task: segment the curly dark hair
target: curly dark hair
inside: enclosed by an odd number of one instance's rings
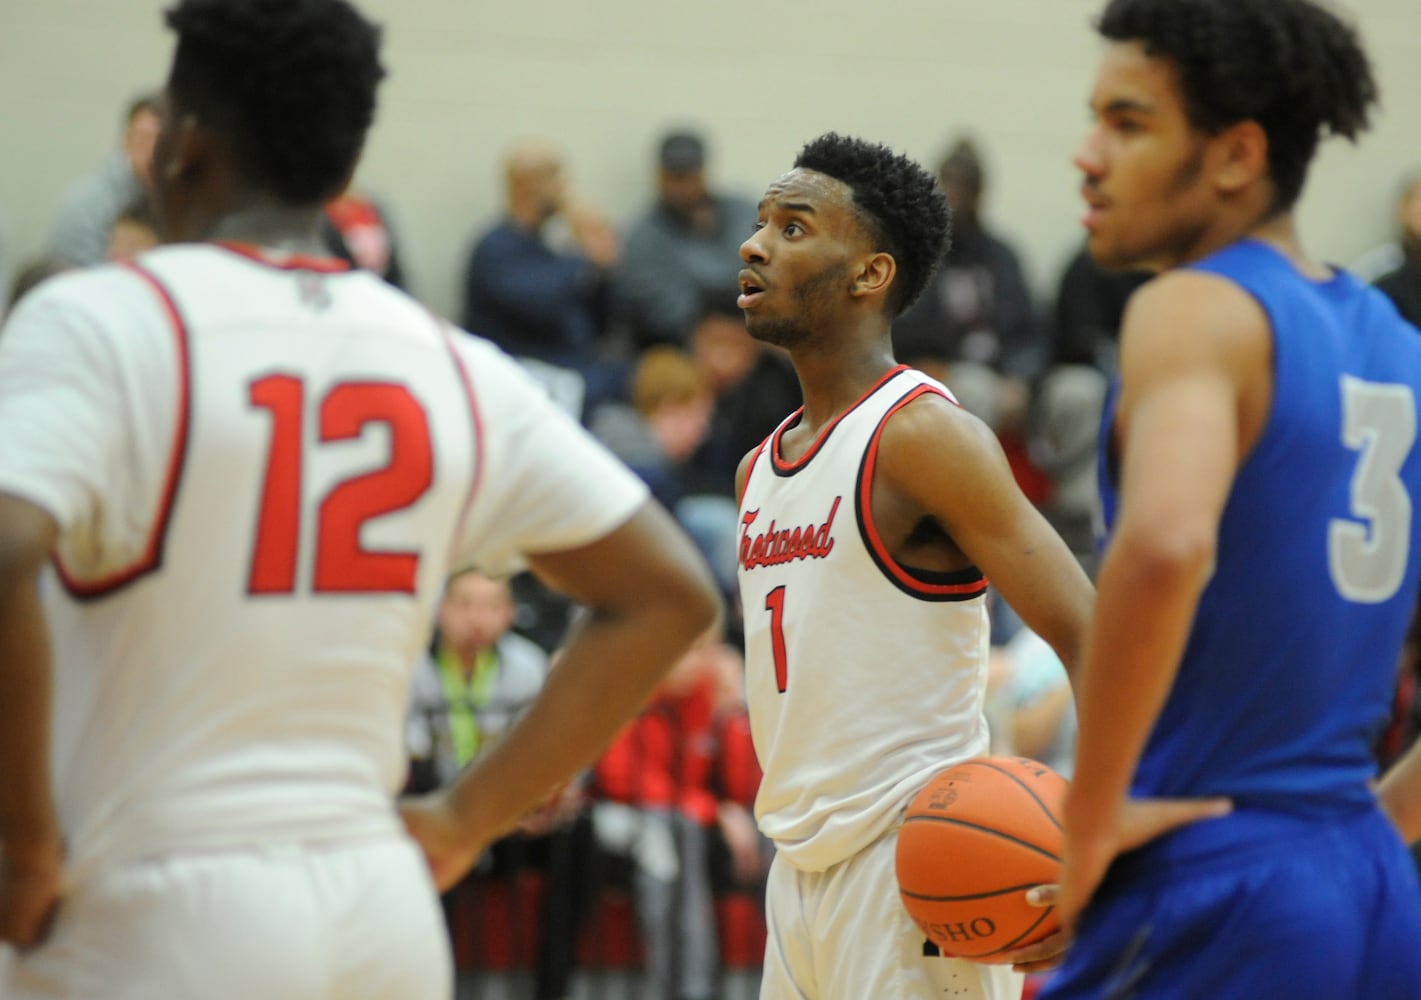
[[[164,14],[167,25],[179,35],[167,89],[178,113],[190,113],[230,142],[235,164],[244,181],[268,189],[291,204],[322,203],[337,194],[356,163],[375,112],[377,87],[385,72],[379,61],[380,30],[344,0],[182,0]]]
[[[1296,202],[1323,131],[1355,140],[1368,126],[1368,109],[1379,97],[1370,66],[1355,31],[1329,11],[1307,0],[1111,0],[1099,18],[1097,31],[1111,41],[1140,41],[1151,56],[1168,60],[1177,67],[1187,115],[1193,126],[1210,135],[1241,121],[1256,121],[1267,134],[1269,169],[1277,190],[1273,211],[1285,211]]]
[[[890,316],[897,316],[919,297],[946,253],[950,242],[950,212],[945,198],[935,178],[916,162],[882,145],[829,132],[805,144],[793,165],[830,176],[851,188],[854,203],[877,248],[892,255],[899,271],[884,305]]]

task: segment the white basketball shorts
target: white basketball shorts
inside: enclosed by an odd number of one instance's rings
[[[850,858],[822,872],[801,872],[778,855],[772,864],[767,887],[767,923],[769,928],[760,1000],[921,1000],[926,997],[957,1000],[1019,1000],[1024,978],[1005,965],[988,965],[940,956],[910,917],[898,896],[894,863],[897,829]]]
[[[0,980],[0,995],[15,1000],[201,998],[205,1000],[297,1000],[337,996],[345,1000],[450,1000],[453,993],[452,961],[438,897],[417,846],[402,837],[354,844],[279,847],[241,852],[149,859],[105,871],[64,898],[50,939],[13,959],[8,984]]]

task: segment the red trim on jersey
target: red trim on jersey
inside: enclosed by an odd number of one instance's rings
[[[963,582],[943,583],[929,582],[910,572],[891,555],[878,530],[872,514],[872,485],[881,437],[889,419],[900,409],[915,399],[926,394],[935,394],[952,403],[951,397],[932,385],[920,385],[903,396],[884,414],[869,441],[860,478],[858,504],[865,537],[877,563],[889,573],[900,588],[929,597],[956,597],[961,599],[978,595],[987,591],[989,581],[978,571],[977,578]]]
[[[845,417],[863,403],[888,381],[902,371],[908,370],[909,366],[901,363],[886,372],[852,405],[847,408],[822,429],[807,450],[798,458],[791,462],[783,459],[781,445],[783,435],[803,411],[802,406],[789,416],[772,435],[771,461],[776,471],[780,473],[792,473],[803,467],[817,452],[832,432]]]
[[[144,553],[136,564],[96,581],[81,581],[72,576],[56,553],[52,562],[65,589],[76,599],[92,599],[106,595],[161,567],[165,538],[185,460],[191,415],[191,379],[188,334],[185,323],[170,293],[153,274],[134,262],[125,262],[125,266],[150,286],[157,296],[173,330],[179,366],[178,391],[178,411],[166,479],[158,510]]]
[[[463,537],[467,519],[482,479],[484,452],[484,431],[476,394],[466,366],[454,343],[455,330],[435,314],[430,313],[439,327],[446,347],[457,371],[469,405],[475,446],[474,467],[467,496],[463,504],[457,524],[457,530],[450,546],[456,546]],[[453,551],[451,554],[451,568],[457,568],[452,566]]]
[[[280,270],[295,271],[311,271],[323,273],[337,273],[349,271],[351,268],[348,262],[338,258],[318,257],[310,255],[282,253],[250,244],[232,241],[220,240],[212,241],[214,245],[260,264]]]

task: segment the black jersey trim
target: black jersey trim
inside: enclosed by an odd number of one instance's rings
[[[867,551],[884,576],[902,592],[918,599],[936,602],[965,602],[982,596],[988,588],[988,580],[976,566],[954,571],[937,571],[905,566],[893,558],[878,531],[871,514],[872,481],[881,437],[890,417],[909,402],[925,394],[935,394],[947,399],[946,395],[933,386],[919,383],[913,386],[886,410],[872,434],[860,463],[855,492],[855,511],[861,537]]]
[[[908,365],[897,365],[882,375],[856,402],[841,413],[822,429],[806,451],[792,462],[783,459],[781,446],[784,433],[797,423],[803,412],[802,406],[791,414],[772,434],[770,440],[771,466],[776,475],[783,478],[792,476],[804,468],[819,451],[832,433],[846,417],[861,406],[888,382],[902,372],[910,369]]]

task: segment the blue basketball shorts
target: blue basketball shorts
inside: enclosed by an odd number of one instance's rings
[[[1245,810],[1189,828],[1119,859],[1079,922],[1073,947],[1040,996],[1041,1000],[1166,1000],[1216,1000],[1305,997],[1314,1000],[1421,1000],[1421,887],[1414,862],[1385,817],[1374,808],[1341,819],[1322,821]]]

